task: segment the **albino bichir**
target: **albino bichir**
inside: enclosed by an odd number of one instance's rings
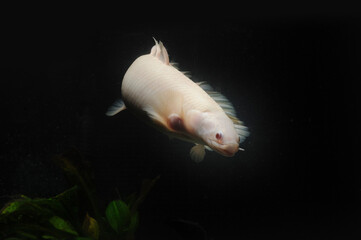
[[[171,137],[194,143],[196,145],[191,148],[190,154],[192,159],[197,162],[203,161],[205,154],[205,149],[214,151],[224,156],[231,157],[239,150],[244,150],[238,146],[249,134],[248,130],[237,117],[233,106],[224,96],[217,92],[213,91],[211,87],[204,82],[194,82],[171,63],[170,64],[168,53],[161,41],[157,42],[154,38],[155,43],[149,54],[143,55],[137,58],[128,69],[124,76],[121,88],[122,100],[117,100],[108,110],[106,115],[112,116],[123,110],[128,109],[157,129]]]

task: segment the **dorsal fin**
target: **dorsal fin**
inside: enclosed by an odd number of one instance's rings
[[[169,57],[166,49],[161,41],[160,40],[158,44],[158,41],[153,37],[155,44],[152,48],[150,54],[151,55],[156,57],[160,60],[167,65],[170,65],[169,61]]]
[[[169,61],[169,56],[166,49],[161,41],[158,42],[153,36],[153,38],[155,42],[155,44],[152,48],[150,54],[151,55],[156,57],[164,63],[173,67],[178,70],[186,76],[186,77],[191,78],[191,75],[189,71],[183,71],[179,70],[178,65],[178,63],[172,62]]]
[[[234,125],[236,131],[240,138],[240,143],[244,141],[247,136],[249,135],[248,128],[244,126],[242,121],[241,121],[237,118],[235,110],[231,102],[223,95],[218,92],[213,90],[213,89],[207,82],[203,81],[202,82],[198,82],[196,83],[221,107],[226,114],[232,121]]]

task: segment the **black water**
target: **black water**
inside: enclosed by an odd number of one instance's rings
[[[325,239],[355,238],[361,236],[360,203],[360,165],[355,154],[359,132],[357,111],[359,68],[360,20],[351,16],[320,16],[316,15],[299,17],[253,17],[226,21],[162,23],[126,23],[112,24],[94,21],[64,22],[31,22],[21,21],[14,26],[6,26],[2,36],[1,91],[2,130],[1,134],[0,201],[3,205],[11,196],[22,193],[32,197],[46,197],[54,195],[70,187],[62,173],[51,160],[53,156],[76,147],[92,165],[101,205],[117,198],[116,187],[124,196],[138,189],[142,179],[162,176],[140,209],[141,221],[137,239],[195,239],[200,230],[186,230],[172,221],[177,219],[197,223],[205,230],[209,239]],[[172,60],[179,63],[180,70],[189,70],[196,81],[207,81],[216,89],[228,97],[235,106],[239,117],[249,128],[251,135],[242,145],[246,150],[229,159],[208,151],[204,162],[195,165],[189,157],[190,144],[168,138],[145,125],[127,111],[109,119],[104,114],[107,108],[120,94],[120,84],[125,71],[136,57],[148,53],[153,45],[153,36],[164,43]]]

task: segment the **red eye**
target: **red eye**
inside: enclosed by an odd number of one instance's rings
[[[222,133],[220,132],[218,133],[216,133],[216,139],[218,140],[222,139]]]

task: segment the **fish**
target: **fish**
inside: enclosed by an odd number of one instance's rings
[[[192,160],[198,163],[204,159],[206,150],[214,151],[226,157],[233,157],[238,150],[245,150],[238,146],[249,136],[248,128],[237,118],[235,109],[227,98],[212,88],[207,82],[196,82],[192,81],[187,73],[180,71],[175,63],[170,62],[168,53],[163,43],[153,38],[155,45],[151,48],[150,53],[139,57],[130,65],[125,74],[121,86],[121,92],[122,98],[115,101],[108,109],[106,113],[107,116],[112,116],[126,109],[128,109],[151,126],[172,138],[178,139],[195,144],[190,151],[190,156]]]

